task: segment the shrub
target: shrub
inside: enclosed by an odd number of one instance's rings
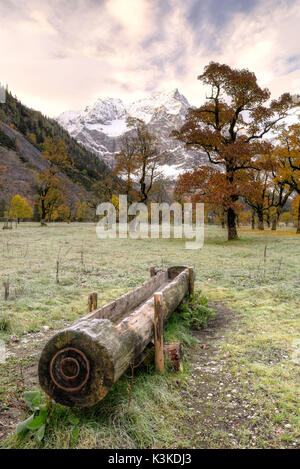
[[[200,289],[199,291],[195,291],[194,295],[192,296],[184,303],[179,307],[179,313],[183,319],[187,322],[189,328],[195,330],[199,330],[205,327],[207,323],[208,318],[212,317],[216,314],[214,310],[208,307],[208,301],[206,297],[202,293]]]
[[[42,394],[37,391],[30,391],[24,393],[24,399],[30,410],[33,412],[30,417],[23,421],[18,423],[16,430],[16,434],[20,437],[24,436],[28,431],[33,436],[37,437],[38,441],[42,441],[44,437],[46,426],[48,422],[49,418],[49,403],[48,405],[42,401]]]

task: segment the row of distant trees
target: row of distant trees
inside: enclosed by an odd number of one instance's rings
[[[21,220],[42,221],[41,214],[39,209],[39,205],[37,202],[31,201],[17,194],[7,203],[2,199],[0,202],[0,218],[9,219],[18,219],[18,223]],[[49,215],[46,219],[46,221],[64,221],[68,222],[73,221],[86,221],[91,220],[94,218],[92,209],[88,206],[87,202],[78,200],[77,201],[73,208],[68,205],[57,205],[57,208],[49,213]]]
[[[12,198],[8,204],[3,200],[0,201],[0,218],[9,219],[26,220],[37,221],[41,220],[38,204],[28,200],[18,194]],[[58,205],[57,209],[51,213],[47,221],[63,221],[67,222],[76,221],[91,221],[95,219],[94,212],[86,201],[77,200],[74,211],[69,205]],[[286,226],[291,225],[297,226],[299,200],[299,196],[294,196],[291,203],[283,211],[278,218],[276,208],[264,214],[264,223],[271,227],[271,220],[275,218]],[[237,226],[251,225],[253,229],[257,227],[261,230],[261,220],[258,219],[254,211],[247,205],[241,204],[237,214]],[[216,207],[210,205],[206,205],[205,210],[205,222],[211,224],[220,224],[224,229],[226,225],[226,217],[224,212]],[[119,201],[117,195],[113,195],[111,201],[115,207],[118,215]],[[152,201],[156,198],[154,193],[151,200],[148,204],[150,209]],[[272,229],[274,229],[274,224],[272,224]]]
[[[270,101],[270,90],[259,88],[255,74],[245,70],[237,70],[221,64],[212,62],[205,69],[203,74],[198,77],[210,90],[207,100],[200,108],[189,110],[185,123],[179,131],[175,131],[173,135],[190,147],[203,151],[207,158],[207,164],[201,165],[179,178],[175,193],[184,197],[188,196],[195,201],[199,200],[218,207],[225,214],[228,230],[228,239],[237,239],[237,215],[241,203],[246,202],[257,216],[259,221],[259,228],[263,229],[264,216],[273,212],[273,228],[275,228],[284,206],[292,194],[297,195],[295,203],[299,206],[300,184],[300,123],[287,126],[283,124],[291,111],[299,106],[299,97],[293,97],[288,93],[283,94],[279,99]],[[300,233],[300,208],[298,208],[298,220],[297,233]],[[271,134],[273,138],[266,138]]]
[[[205,69],[203,74],[198,77],[209,89],[209,95],[202,107],[190,109],[183,125],[179,130],[171,132],[174,137],[185,143],[186,147],[199,150],[206,158],[207,162],[199,165],[179,177],[175,191],[175,198],[182,201],[205,202],[210,211],[216,214],[222,224],[228,226],[228,240],[237,238],[238,215],[244,211],[247,217],[250,213],[252,226],[257,218],[259,229],[264,229],[264,221],[272,225],[272,229],[276,229],[279,218],[288,200],[293,196],[293,206],[297,211],[297,233],[300,233],[300,127],[299,123],[286,126],[284,122],[292,110],[299,105],[299,97],[294,97],[287,93],[283,94],[279,99],[270,101],[270,90],[259,87],[255,74],[245,69],[241,70],[233,69],[226,65],[212,62]],[[155,181],[159,178],[158,167],[162,155],[158,153],[154,138],[149,132],[144,122],[138,119],[128,119],[128,125],[135,132],[124,135],[122,151],[116,155],[116,172],[126,179],[126,193],[133,194],[133,179],[139,187],[135,196],[142,202],[148,202]],[[245,210],[250,207],[251,211]]]
[[[207,160],[179,177],[173,193],[163,179],[159,169],[164,155],[158,147],[156,138],[142,119],[128,118],[127,123],[129,130],[122,138],[121,149],[115,156],[116,161],[114,174],[93,184],[89,202],[66,197],[66,185],[61,173],[67,173],[74,163],[67,151],[65,143],[57,138],[45,137],[42,156],[48,163],[47,167],[36,176],[36,190],[37,198],[35,209],[42,221],[51,220],[67,221],[93,219],[98,203],[111,200],[116,206],[118,202],[116,194],[126,192],[129,202],[136,201],[146,203],[180,201],[205,202],[207,220],[219,221],[228,231],[228,240],[237,239],[237,223],[250,223],[254,229],[256,221],[259,229],[264,229],[265,222],[275,230],[281,214],[286,213],[287,203],[292,202],[288,217],[296,217],[297,233],[300,233],[300,123],[285,125],[286,119],[299,104],[299,99],[285,93],[279,99],[270,101],[270,90],[260,88],[255,75],[246,69],[238,70],[212,61],[198,78],[209,88],[208,98],[201,107],[190,109],[181,128],[172,132],[173,137],[185,143],[186,147],[198,150]],[[117,181],[115,175],[122,177]]]

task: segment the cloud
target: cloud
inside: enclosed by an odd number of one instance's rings
[[[269,87],[277,95],[292,88],[296,93],[300,78],[298,34],[300,0],[228,1],[170,0],[54,0],[50,2],[42,0],[0,0],[1,29],[0,34],[0,80],[9,84],[10,89],[29,105],[37,108],[49,115],[56,115],[65,110],[81,108],[102,96],[114,96],[129,101],[150,92],[177,87],[194,104],[200,104],[205,97],[205,89],[196,78],[210,60],[216,60],[237,67],[246,67],[255,72],[261,84]]]

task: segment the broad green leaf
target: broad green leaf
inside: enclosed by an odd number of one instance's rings
[[[19,434],[23,432],[28,430],[28,429],[27,425],[34,419],[34,414],[32,414],[29,418],[25,420],[18,423],[16,429],[16,433]]]
[[[40,441],[44,438],[45,430],[46,427],[45,424],[43,425],[37,430],[36,435],[38,440]]]
[[[24,399],[27,404],[31,410],[38,410],[41,402],[41,393],[37,391],[33,391],[29,392],[25,392],[24,395]]]
[[[27,424],[27,428],[31,430],[35,430],[40,428],[41,426],[45,424],[47,414],[39,414],[32,420]]]

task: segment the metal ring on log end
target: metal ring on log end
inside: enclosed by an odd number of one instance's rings
[[[80,391],[87,382],[90,374],[90,364],[85,354],[78,349],[72,347],[68,347],[58,351],[53,357],[50,363],[50,374],[51,378],[57,387],[65,391],[72,392]]]
[[[40,357],[38,371],[40,384],[43,390],[55,401],[67,406],[90,407],[95,404],[105,396],[114,383],[115,370],[110,342],[106,345],[106,337],[109,331],[114,329],[109,320],[96,320],[82,321],[75,325],[54,335],[45,346]],[[100,341],[97,327],[104,335]],[[102,330],[106,324],[106,329]]]

